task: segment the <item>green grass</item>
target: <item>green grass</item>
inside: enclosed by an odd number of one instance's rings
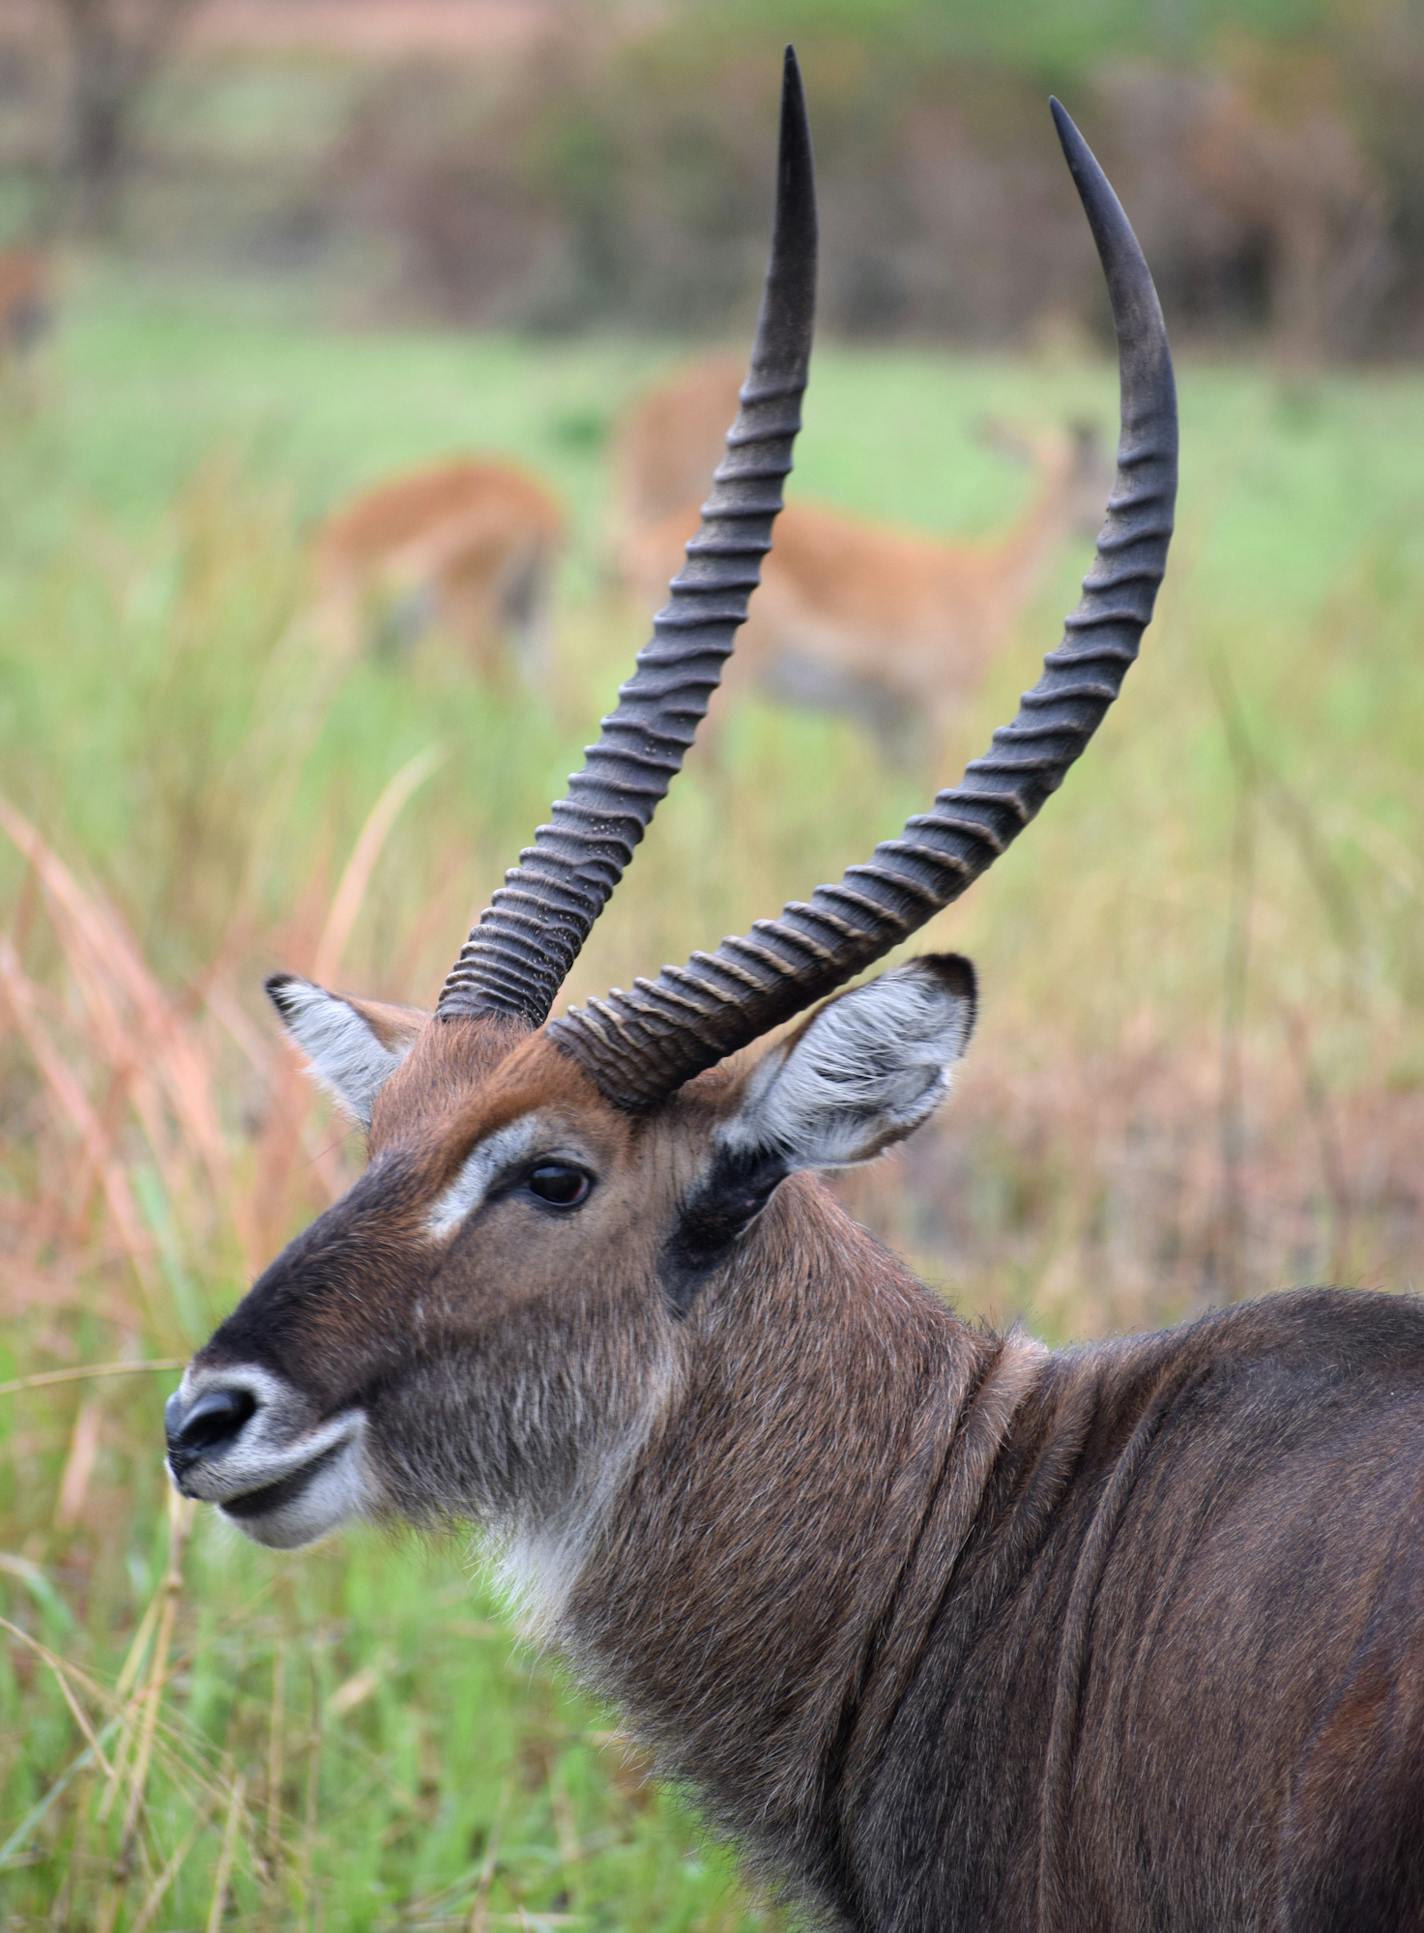
[[[0,444],[0,800],[42,836],[0,831],[5,951],[0,963],[0,1223],[7,1245],[0,1383],[65,1366],[185,1356],[277,1243],[349,1173],[355,1155],[273,1045],[256,986],[264,970],[326,958],[337,983],[407,999],[429,997],[476,905],[560,788],[643,630],[604,588],[605,436],[614,410],[673,345],[331,333],[244,303],[99,283],[80,288],[33,407],[12,406]],[[1053,1339],[1171,1317],[1209,1297],[1325,1273],[1405,1287],[1421,1279],[1417,1137],[1424,1120],[1421,815],[1424,381],[1408,373],[1284,385],[1259,370],[1184,366],[1181,531],[1160,624],[1085,769],[983,888],[929,931],[979,960],[986,1008],[957,1104],[896,1163],[846,1182],[850,1202],[975,1311],[1026,1318]],[[601,1713],[511,1643],[464,1550],[397,1548],[368,1536],[290,1561],[251,1549],[200,1515],[166,1589],[173,1525],[157,1450],[163,1372],[0,1391],[0,1924],[74,1928],[482,1925],[725,1929],[771,1925],[685,1811],[645,1786]],[[303,533],[329,502],[391,468],[462,445],[513,453],[551,476],[570,506],[576,538],[560,584],[560,679],[547,704],[478,689],[454,652],[333,672],[304,617]],[[575,993],[623,982],[805,892],[923,803],[923,779],[885,770],[846,725],[744,703],[713,758],[696,754],[576,973]],[[978,417],[1111,419],[1116,383],[1107,366],[828,350],[819,356],[796,490],[927,527],[988,532],[1016,506],[1024,477],[974,441]],[[963,757],[979,750],[1056,632],[1082,561],[1069,556],[962,721]],[[437,756],[361,876],[351,931],[327,929],[333,894],[384,787],[421,754]]]

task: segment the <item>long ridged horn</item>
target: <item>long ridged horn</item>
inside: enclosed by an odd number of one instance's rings
[[[965,891],[1034,817],[1089,741],[1135,657],[1163,574],[1173,518],[1177,464],[1176,403],[1171,361],[1158,298],[1136,238],[1103,172],[1065,111],[1053,101],[1054,121],[1106,275],[1118,345],[1122,412],[1116,481],[1083,595],[1037,685],[1023,696],[1015,722],[995,733],[990,754],[971,763],[960,786],[939,793],[930,812],[910,820],[902,836],[878,845],[871,859],[743,937],[726,939],[717,950],[553,1022],[548,1033],[613,1103],[633,1111],[655,1105],[683,1083],[827,994],[880,957]]]
[[[792,49],[787,49],[782,89],[777,190],[772,246],[750,370],[699,527],[632,676],[561,801],[473,928],[442,990],[437,1011],[444,1018],[499,1010],[541,1025],[595,921],[612,893],[693,741],[760,576],[799,424],[813,332],[817,232],[812,155],[800,75]]]

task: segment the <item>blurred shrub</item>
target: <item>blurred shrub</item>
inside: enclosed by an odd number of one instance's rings
[[[595,326],[717,335],[746,319],[764,247],[780,43],[796,37],[811,81],[827,226],[821,312],[838,333],[992,343],[1103,327],[1103,301],[1043,107],[1050,89],[1064,93],[1125,190],[1178,329],[1227,340],[1262,333],[1289,364],[1407,348],[1424,338],[1424,43],[1407,0],[1155,0],[1027,0],[1015,9],[949,9],[935,0],[788,0],[772,14],[759,0],[685,0],[668,9],[621,1],[530,0],[517,48],[497,45],[478,5],[448,9],[448,46],[403,31],[396,0],[348,0],[351,33],[314,52],[259,35],[194,42],[152,93],[133,160],[124,244],[191,272],[237,266],[342,286],[389,312],[447,322],[568,330]],[[0,98],[14,101],[9,147],[0,136],[0,221],[62,118],[43,46],[11,32],[0,9]],[[386,20],[376,59],[356,29]]]
[[[1233,336],[1260,330],[1293,362],[1370,350],[1397,332],[1401,259],[1424,256],[1424,155],[1414,165],[1424,81],[1421,61],[1339,60],[1320,47],[1222,29],[1169,62],[1131,51],[1143,36],[1119,35],[1123,53],[1062,39],[1056,62],[1006,38],[937,29],[934,16],[909,0],[843,4],[808,21],[818,152],[829,231],[822,282],[822,313],[837,332],[1003,342],[1056,322],[1081,330],[1102,322],[1096,269],[1084,250],[1043,106],[1047,83],[1066,85],[1108,164],[1120,174],[1174,315],[1197,332]],[[323,173],[351,220],[381,223],[401,244],[390,300],[447,319],[565,328],[598,324],[716,334],[727,328],[754,291],[764,239],[777,64],[767,31],[728,31],[730,16],[696,4],[621,36],[569,14],[531,60],[479,88],[468,71],[414,63],[368,90]],[[1368,138],[1360,131],[1378,94],[1394,104]],[[1405,278],[1418,305],[1424,268]]]

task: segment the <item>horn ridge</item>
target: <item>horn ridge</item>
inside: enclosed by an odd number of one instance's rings
[[[808,902],[791,902],[777,919],[757,922],[748,938],[725,940],[715,955],[696,955],[697,971],[672,970],[601,1000],[596,1030],[577,1009],[551,1024],[549,1034],[613,1103],[632,1111],[654,1106],[678,1086],[832,991],[897,945],[970,886],[1036,815],[1090,740],[1136,656],[1165,567],[1176,487],[1177,432],[1174,376],[1161,311],[1147,265],[1116,195],[1071,120],[1055,100],[1051,111],[1104,270],[1118,344],[1121,401],[1117,474],[1093,561],[1059,646],[1047,655],[1039,682],[1022,697],[1017,717],[994,733],[989,753],[971,762],[958,785],[938,792],[932,806],[831,886],[818,887]]]
[[[569,788],[476,923],[442,989],[436,1013],[447,1018],[499,1009],[539,1026],[675,776],[711,699],[757,583],[789,471],[809,364],[814,310],[816,219],[811,145],[799,70],[789,47],[784,67],[773,241],[750,368],[697,531],[633,672]],[[529,945],[530,902],[548,904],[542,959]],[[518,905],[524,944],[513,945],[511,914]]]

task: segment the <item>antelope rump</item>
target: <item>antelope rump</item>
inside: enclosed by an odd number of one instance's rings
[[[962,958],[932,954],[836,992],[962,892],[1035,815],[1097,727],[1136,652],[1165,564],[1176,482],[1175,388],[1157,297],[1131,229],[1091,153],[1056,103],[1057,129],[1105,271],[1119,346],[1122,421],[1116,482],[1081,601],[1014,720],[954,786],[841,880],[681,966],[550,1021],[558,990],[688,748],[746,609],[781,501],[809,361],[816,242],[810,150],[797,69],[787,56],[773,247],[750,376],[688,560],[584,766],[469,935],[432,1014],[355,999],[282,975],[268,989],[297,1046],[369,1138],[369,1166],[347,1195],[288,1247],[196,1357],[167,1411],[172,1477],[266,1545],[295,1547],[354,1519],[480,1526],[532,1628],[619,1705],[722,1827],[819,1922],[852,1929],[1376,1929],[1424,1926],[1424,1595],[1420,1554],[1424,1308],[1386,1295],[1311,1290],[1236,1307],[1176,1330],[1061,1353],[968,1326],[844,1214],[814,1172],[872,1158],[930,1117],[972,1032],[976,982]],[[749,1063],[732,1056],[832,992],[837,995]]]
[[[494,682],[515,671],[531,682],[549,672],[542,650],[552,573],[564,537],[562,508],[538,478],[523,468],[497,458],[454,457],[384,480],[361,492],[330,514],[318,533],[313,551],[321,627],[337,650],[351,653],[366,645],[395,652],[407,650],[433,625],[464,646],[471,675]]]

